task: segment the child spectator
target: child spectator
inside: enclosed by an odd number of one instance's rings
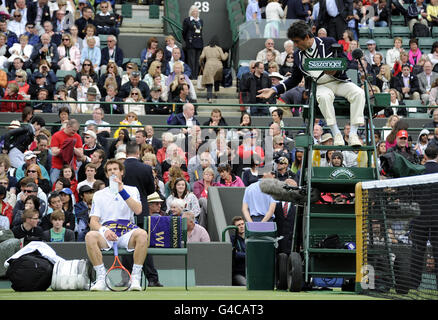
[[[62,227],[65,220],[65,216],[62,210],[55,210],[50,216],[50,220],[53,226],[51,229],[44,231],[42,237],[43,241],[50,242],[71,242],[75,241],[75,235],[73,231]]]

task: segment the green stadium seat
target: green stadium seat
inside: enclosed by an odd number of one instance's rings
[[[394,47],[394,40],[391,38],[376,38],[375,41],[376,41],[377,49],[378,50],[380,51],[385,49],[386,50],[390,49]]]
[[[108,35],[100,34],[99,36],[98,34],[100,41],[100,48],[102,48],[106,47],[107,43],[107,39]]]
[[[432,48],[433,43],[437,40],[431,37],[420,37],[422,38],[418,38],[419,43],[419,47],[422,52],[425,53],[425,52],[429,53]]]
[[[399,26],[403,26],[405,25],[405,21],[404,16],[400,15],[401,16],[391,16],[391,22],[392,26],[399,25]]]
[[[392,26],[391,29],[391,34],[393,38],[395,37],[410,38],[410,32],[409,27],[405,26]]]
[[[385,38],[390,37],[391,34],[390,29],[389,27],[375,27],[372,31],[373,38]]]
[[[76,71],[74,70],[69,71],[65,70],[59,70],[59,68],[56,72],[56,74],[58,81],[62,81],[65,76],[68,75],[72,75],[74,78],[76,75]]]
[[[132,18],[132,4],[131,4],[126,3],[122,4],[122,16],[125,18]]]
[[[438,28],[436,27],[435,26],[432,30],[432,37],[436,39],[438,39]]]
[[[359,38],[364,38],[362,37],[368,38],[372,38],[372,34],[370,33],[370,29],[366,27],[362,27],[360,28],[359,29]]]
[[[154,5],[153,4],[149,5],[149,19],[159,19],[160,11],[160,7],[158,5]]]
[[[350,78],[353,83],[358,84],[358,71],[354,69],[347,69],[346,72],[347,76]]]

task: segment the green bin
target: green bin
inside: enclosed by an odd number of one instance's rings
[[[277,228],[275,222],[247,222],[245,226],[246,260],[246,267],[247,289],[250,290],[274,290],[275,284],[275,270],[276,238]]]

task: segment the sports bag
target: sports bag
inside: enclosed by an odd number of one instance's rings
[[[335,234],[331,234],[333,235],[328,235],[325,239],[321,240],[318,245],[320,248],[324,248],[337,249],[342,248],[342,247],[339,236]]]
[[[54,265],[52,277],[51,282],[51,289],[55,291],[70,290],[88,290],[90,283],[90,270],[89,265],[87,260],[81,259],[82,260],[75,259],[77,260],[69,260],[59,261]]]
[[[50,286],[52,277],[53,267],[52,262],[41,255],[38,250],[27,254],[23,255],[16,259],[10,259],[8,268],[6,272],[6,276],[11,282],[11,287],[16,291],[46,291]]]

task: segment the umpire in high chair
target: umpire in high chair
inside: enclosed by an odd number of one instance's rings
[[[258,97],[268,99],[274,94],[279,95],[297,86],[301,81],[303,76],[317,82],[316,95],[316,100],[323,115],[334,137],[334,145],[344,145],[344,140],[338,127],[333,103],[336,95],[346,98],[350,103],[350,119],[351,129],[348,144],[352,146],[361,146],[362,144],[357,134],[357,130],[359,126],[364,124],[364,116],[365,94],[363,89],[352,83],[347,76],[345,71],[305,71],[303,67],[305,60],[309,58],[331,58],[336,56],[335,51],[331,46],[338,43],[332,38],[322,38],[316,37],[312,34],[310,26],[300,20],[292,24],[288,30],[288,38],[292,40],[295,46],[299,49],[294,52],[294,63],[291,76],[276,86],[260,90]],[[306,83],[311,84],[308,80]]]

